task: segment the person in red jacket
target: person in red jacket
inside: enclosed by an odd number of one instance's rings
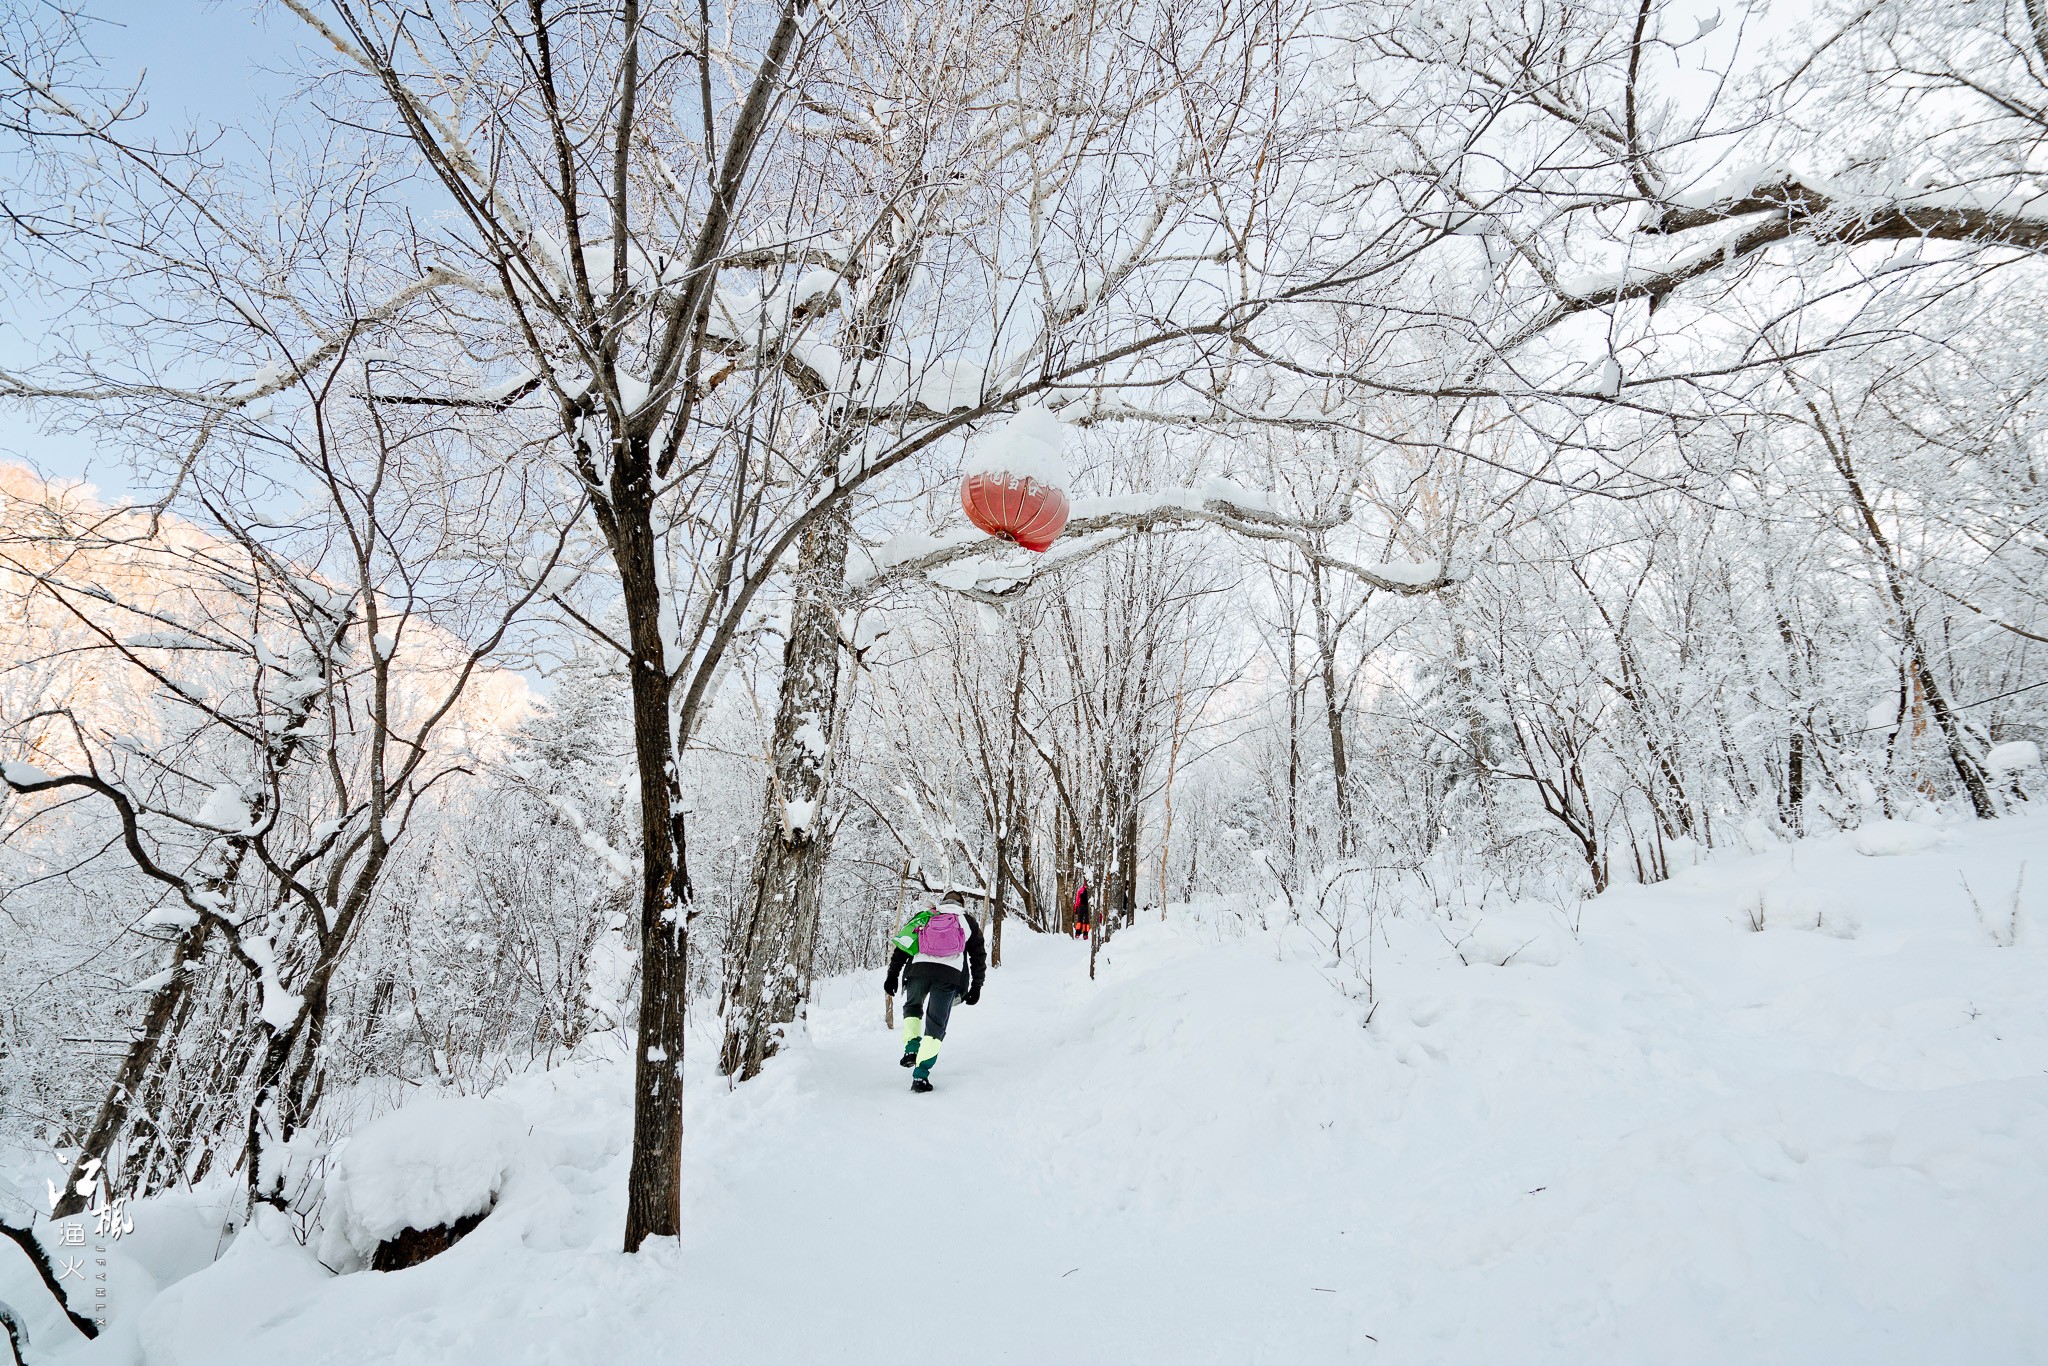
[[[1076,890],[1073,906],[1073,937],[1085,940],[1090,937],[1091,924],[1089,904],[1091,889],[1085,877]]]

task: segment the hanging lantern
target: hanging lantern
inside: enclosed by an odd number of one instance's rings
[[[1044,552],[1060,534],[1068,519],[1070,508],[1064,492],[1029,477],[1019,479],[1003,473],[976,473],[964,477],[961,492],[962,507],[971,522],[983,532],[1012,541],[1030,551]]]
[[[1041,408],[1026,408],[971,450],[961,485],[962,509],[976,528],[1039,553],[1047,549],[1064,529],[1071,509],[1066,495],[1067,473],[1060,454],[1065,429],[1055,416]]]

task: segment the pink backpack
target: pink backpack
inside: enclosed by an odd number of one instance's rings
[[[967,938],[964,918],[955,912],[939,911],[918,931],[919,954],[924,957],[949,958],[961,954],[965,949]]]

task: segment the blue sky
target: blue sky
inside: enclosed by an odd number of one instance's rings
[[[291,88],[289,80],[272,73],[290,61],[298,39],[297,25],[288,14],[258,14],[258,6],[236,0],[88,0],[84,11],[97,22],[90,31],[92,44],[111,77],[132,80],[146,76],[151,117],[172,126],[193,121],[228,123],[260,111]]]

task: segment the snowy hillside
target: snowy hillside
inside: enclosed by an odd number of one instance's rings
[[[1143,924],[1117,938],[1090,984],[1082,945],[1013,934],[981,1007],[959,1009],[934,1096],[908,1095],[873,980],[822,987],[813,1037],[736,1091],[697,1068],[688,1105],[687,1236],[637,1259],[617,1253],[630,1076],[597,1057],[519,1080],[487,1103],[508,1173],[495,1212],[464,1242],[421,1268],[332,1276],[279,1228],[245,1233],[211,1266],[213,1239],[190,1203],[146,1202],[122,1247],[152,1267],[117,1266],[115,1331],[56,1360],[177,1365],[551,1362],[891,1363],[910,1358],[1019,1362],[2027,1362],[2048,1348],[2048,1033],[2048,820],[2030,817],[1954,829],[1848,834],[1692,870],[1660,888],[1617,890],[1585,906],[1576,938],[1546,907],[1452,933],[1416,914],[1380,922],[1370,1019],[1356,970],[1315,957],[1300,933]],[[35,1305],[24,1267],[10,1259],[0,1297]],[[2031,860],[2015,944],[2002,947],[2022,863]],[[75,1340],[47,1318],[31,1322],[46,1350]],[[1471,951],[1477,943],[1519,949],[1504,968]],[[148,1282],[203,1267],[152,1298]]]
[[[0,2],[0,1139],[0,1364],[1019,1363],[2048,1362],[2048,922],[2048,673],[2047,24],[2032,3],[1395,0],[857,5],[367,0]],[[907,1077],[879,996],[886,965],[926,1022]],[[1008,943],[994,973],[954,900]]]

